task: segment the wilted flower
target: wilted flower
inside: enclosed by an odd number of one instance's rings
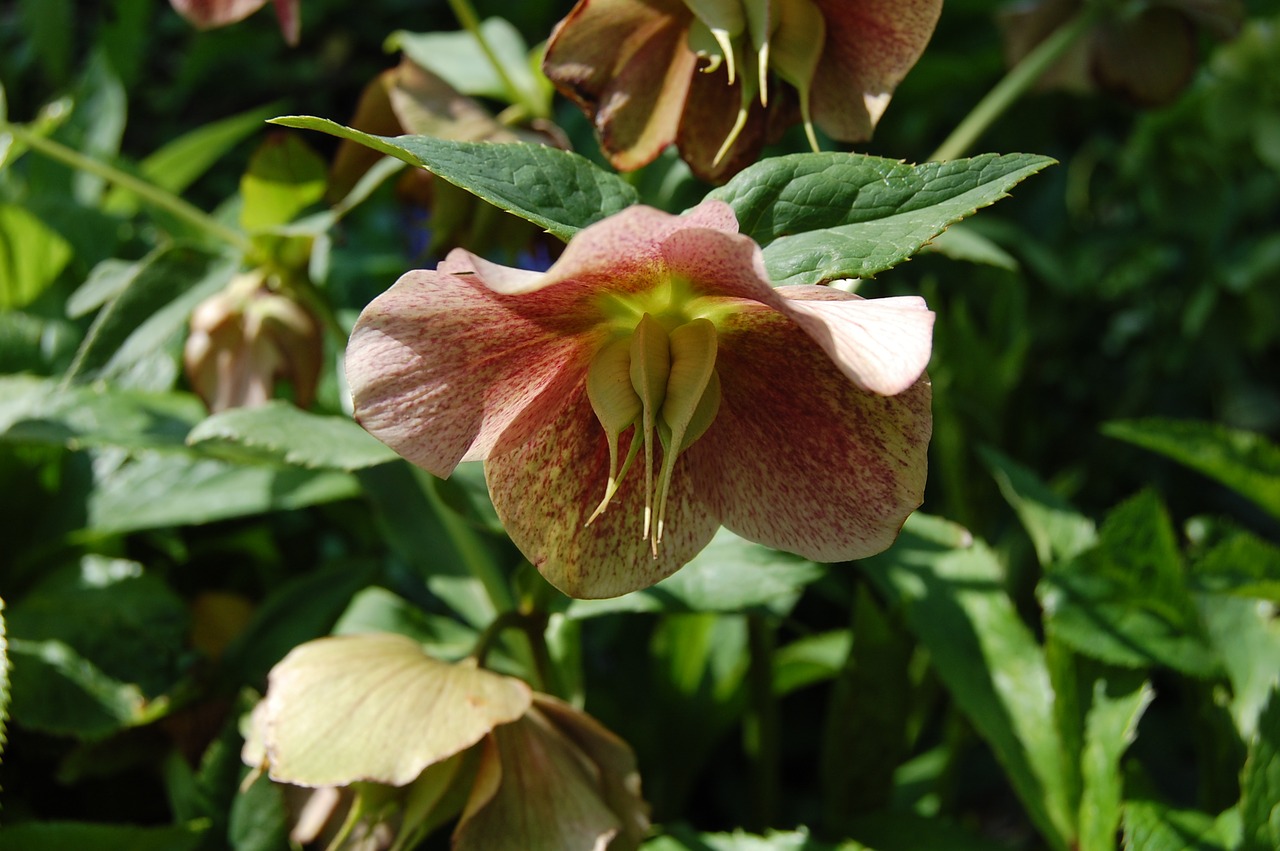
[[[1198,61],[1198,34],[1201,29],[1220,39],[1233,38],[1241,26],[1245,10],[1240,0],[1150,0],[1101,19],[1041,78],[1041,85],[1085,92],[1097,87],[1144,107],[1169,104],[1189,85]],[[1001,14],[1007,60],[1011,66],[1086,7],[1086,0],[1034,0],[1013,5]]]
[[[817,149],[814,123],[835,139],[850,142],[868,139],[898,83],[914,64],[931,37],[943,0],[901,0],[895,4],[870,0],[580,0],[551,36],[544,63],[546,75],[593,119],[613,166],[624,171],[644,166],[673,141],[696,175],[708,180],[723,180],[756,159],[768,136],[795,122],[796,100],[811,143]]]
[[[263,767],[273,781],[328,790],[357,784],[355,792],[380,804],[366,809],[383,824],[366,826],[365,836],[374,836],[393,821],[402,847],[414,847],[405,837],[419,837],[461,812],[453,837],[454,851],[526,851],[546,848],[567,851],[626,851],[637,848],[648,827],[648,809],[641,797],[634,756],[627,745],[587,715],[550,696],[532,692],[524,682],[464,663],[450,665],[427,656],[416,642],[396,634],[360,634],[321,639],[298,646],[270,672],[268,693],[253,713],[243,753],[246,763]],[[294,832],[300,842],[319,833],[315,812],[341,803],[331,791],[313,802]]]
[[[315,317],[297,301],[268,287],[267,275],[261,270],[236,276],[227,288],[198,305],[191,316],[191,328],[184,350],[184,366],[190,385],[212,411],[260,405],[274,397],[277,380],[291,381],[295,403],[306,408],[313,402],[323,358],[323,334]]]
[[[915,297],[868,300],[826,287],[770,287],[758,244],[738,232],[732,209],[712,200],[679,217],[638,205],[582,230],[546,274],[506,268],[456,249],[435,271],[411,271],[365,309],[352,332],[346,366],[359,422],[400,454],[438,476],[448,476],[460,461],[483,459],[493,503],[512,540],[555,586],[577,597],[607,597],[649,586],[677,569],[705,547],[721,524],[748,539],[826,562],[862,557],[886,548],[922,497],[931,424],[929,380],[923,375],[931,350],[932,313]]]
[[[170,0],[172,7],[191,23],[202,29],[216,28],[238,22],[263,7],[268,0]],[[299,0],[272,0],[279,25],[287,42],[292,45],[298,44],[300,33]]]

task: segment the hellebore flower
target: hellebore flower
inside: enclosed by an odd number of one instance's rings
[[[443,478],[464,460],[486,459],[486,477],[496,510],[512,540],[552,584],[575,597],[608,597],[647,587],[678,569],[706,545],[721,524],[745,538],[825,562],[864,557],[886,548],[922,497],[931,424],[929,383],[923,373],[930,355],[933,315],[918,297],[867,300],[823,286],[771,288],[758,244],[740,234],[729,206],[712,200],[679,217],[637,205],[581,230],[546,274],[501,267],[457,249],[434,271],[411,271],[365,309],[352,332],[346,369],[359,423],[410,461]]]
[[[893,91],[924,50],[940,14],[941,0],[580,0],[550,36],[543,68],[548,77],[592,118],[613,166],[630,171],[651,162],[668,144],[675,143],[695,174],[707,180],[722,181],[754,161],[765,143],[796,121],[795,106],[816,151],[815,124],[837,141],[866,141],[887,106]]]
[[[268,287],[267,275],[261,270],[236,276],[227,288],[202,302],[193,311],[190,322],[191,330],[184,348],[184,368],[191,386],[212,412],[264,404],[274,397],[277,380],[287,380],[292,384],[294,401],[303,409],[313,402],[323,359],[323,335],[317,319],[297,301]]]
[[[266,0],[170,0],[171,6],[185,18],[200,29],[216,28],[238,22],[265,6]],[[299,8],[301,0],[272,0],[280,29],[289,45],[297,45],[300,35],[300,19]]]
[[[1169,105],[1190,83],[1197,65],[1199,29],[1221,39],[1233,38],[1239,31],[1245,12],[1241,0],[1152,0],[1098,21],[1041,79],[1040,86],[1086,92],[1097,87],[1142,107]],[[1015,4],[1001,13],[1006,59],[1011,66],[1086,7],[1084,0],[1034,0]]]
[[[364,837],[398,832],[397,848],[413,848],[424,834],[461,813],[452,837],[455,851],[555,849],[566,851],[627,851],[637,848],[648,828],[648,808],[641,797],[634,756],[628,746],[590,717],[555,698],[534,692],[522,681],[478,668],[472,663],[447,664],[432,658],[413,640],[397,634],[357,634],[319,639],[296,647],[270,673],[267,694],[252,714],[242,757],[247,764],[264,768],[271,780],[328,792],[308,804],[293,833],[297,841],[311,841],[321,830],[315,810],[341,803],[333,790],[351,787],[370,823],[360,832]]]

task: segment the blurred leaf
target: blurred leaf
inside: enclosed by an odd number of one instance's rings
[[[10,667],[4,615],[5,601],[0,597],[0,764],[3,763],[4,748],[7,743],[7,724],[10,714],[10,698],[9,687]]]
[[[81,386],[62,389],[53,380],[16,375],[0,377],[0,441],[56,445],[72,449],[109,446],[130,449],[185,449],[184,441],[188,432],[204,415],[204,406],[194,395],[173,393],[163,394],[111,389],[104,385]]]
[[[98,485],[88,497],[88,529],[99,534],[117,533],[169,526],[197,525],[234,517],[252,516],[271,511],[295,509],[359,496],[357,481],[346,473],[260,466],[236,465],[212,459],[195,459],[173,454],[147,455],[134,459],[100,455],[95,462]]]
[[[774,692],[780,697],[812,684],[833,678],[841,671],[849,655],[853,640],[850,630],[842,629],[805,636],[779,648],[774,655]]]
[[[238,265],[235,258],[225,255],[214,255],[189,246],[171,244],[157,249],[135,265],[132,277],[95,319],[65,377],[65,382],[83,382],[96,378],[117,376],[162,346],[185,325],[191,312],[199,302],[218,291],[230,281]]]
[[[58,87],[66,82],[70,71],[73,42],[66,37],[73,25],[73,6],[71,0],[20,0],[20,12],[24,29],[49,81]]]
[[[419,642],[430,655],[443,661],[459,661],[475,649],[480,633],[476,630],[450,618],[426,613],[419,607],[382,587],[370,587],[361,591],[354,597],[333,628],[332,634],[337,635],[382,632],[389,632],[407,636]]]
[[[149,183],[175,194],[180,194],[237,144],[255,132],[263,129],[265,121],[275,112],[269,108],[258,108],[224,119],[200,125],[167,143],[139,163],[138,174]],[[112,212],[129,215],[136,211],[139,201],[133,194],[119,187],[112,187],[104,201],[104,208]]]
[[[1062,762],[1064,754],[1054,721],[1053,692],[1042,648],[1021,620],[1003,585],[1004,574],[994,553],[982,542],[973,540],[961,527],[918,513],[909,518],[898,541],[887,552],[862,562],[868,576],[903,607],[910,627],[929,652],[938,674],[974,727],[990,743],[1033,822],[1053,847],[1065,847],[1074,830],[1074,814],[1070,812]],[[957,548],[955,544],[967,538],[972,542]]]
[[[290,815],[281,786],[270,781],[264,773],[235,796],[230,806],[227,839],[233,851],[278,851],[289,846]]]
[[[94,824],[79,822],[30,822],[7,825],[0,833],[0,851],[116,851],[195,851],[203,842],[208,823],[198,822],[182,826],[146,827],[112,824]]]
[[[72,248],[65,238],[24,208],[14,204],[0,203],[0,311],[26,306],[37,298],[55,281],[72,257]]]
[[[109,258],[95,265],[87,278],[66,301],[65,308],[66,315],[70,318],[78,318],[96,310],[117,296],[129,283],[136,274],[138,266],[137,262]]]
[[[1234,530],[1209,550],[1195,558],[1192,564],[1191,582],[1196,589],[1245,597],[1265,599],[1280,604],[1280,547],[1243,530]]]
[[[1255,733],[1259,716],[1272,692],[1280,682],[1280,621],[1274,617],[1274,605],[1262,601],[1215,595],[1204,595],[1199,600],[1199,607],[1210,641],[1222,660],[1232,691],[1230,710],[1242,740],[1248,742]]]
[[[651,587],[615,598],[572,601],[567,612],[570,617],[583,618],[616,612],[744,612],[755,611],[784,615],[793,607],[805,587],[825,575],[825,568],[813,562],[747,541],[721,527],[707,547],[679,571]]]
[[[976,836],[970,831],[945,819],[925,817],[912,813],[890,812],[861,816],[851,821],[849,833],[875,851],[945,851],[1009,851],[1008,846],[992,839]]]
[[[327,176],[327,165],[312,149],[295,134],[276,133],[269,137],[253,155],[240,185],[243,202],[240,219],[242,227],[249,231],[261,231],[291,222],[305,209],[324,198]]]
[[[1054,563],[1067,561],[1094,544],[1097,538],[1095,525],[1037,478],[1030,470],[1016,463],[992,447],[979,447],[979,453],[992,472],[1003,495],[1017,513],[1033,543],[1040,563],[1044,568]]]
[[[868,277],[904,261],[950,225],[998,200],[1020,181],[1053,163],[1050,158],[1028,154],[984,155],[968,159],[912,166],[898,161],[854,154],[829,152],[785,155],[759,161],[707,196],[727,202],[734,210],[742,232],[763,245],[766,264],[774,285],[817,284],[835,279]]]
[[[1102,433],[1164,455],[1218,481],[1254,502],[1274,516],[1280,517],[1280,448],[1260,434],[1231,429],[1213,423],[1156,419],[1108,422],[1101,427]]]
[[[1017,260],[990,238],[967,226],[967,222],[952,226],[935,237],[924,246],[924,250],[938,253],[950,259],[993,266],[1015,272],[1019,270],[1020,266]]]
[[[187,437],[187,444],[210,454],[226,453],[230,459],[243,458],[269,459],[306,468],[352,471],[398,459],[395,452],[371,436],[352,420],[344,417],[318,415],[301,410],[289,402],[274,400],[263,405],[250,408],[235,408],[214,414],[196,425]]]
[[[1093,697],[1086,720],[1084,751],[1081,755],[1081,772],[1083,788],[1079,812],[1079,833],[1077,847],[1082,851],[1113,851],[1121,819],[1122,787],[1121,758],[1136,736],[1139,720],[1154,697],[1150,684],[1145,681],[1133,686],[1097,679],[1094,684]]]
[[[1236,846],[1223,836],[1219,825],[1212,816],[1198,811],[1176,810],[1156,801],[1134,800],[1126,802],[1124,809],[1124,828],[1123,835],[1125,851],[1226,851]]]
[[[549,113],[549,96],[539,83],[528,60],[529,50],[518,30],[504,18],[488,18],[479,25],[481,33],[517,90],[513,92],[507,87],[476,39],[468,31],[415,33],[402,30],[393,32],[387,39],[385,45],[388,50],[401,49],[409,59],[439,76],[455,89],[464,94],[488,98],[511,104],[520,103],[538,107],[534,114],[543,115]]]
[[[324,119],[302,116],[289,116],[273,119],[272,123],[323,132],[360,143],[428,171],[472,193],[494,205],[538,225],[566,242],[579,230],[637,202],[636,190],[621,178],[578,155],[547,146],[528,143],[455,142],[420,136],[383,137],[366,134]]]
[[[1102,525],[1097,546],[1068,563],[1047,572],[1037,591],[1045,611],[1046,630],[1082,654],[1113,664],[1138,668],[1161,664],[1198,678],[1218,674],[1219,662],[1205,640],[1204,632],[1188,590],[1177,541],[1165,508],[1157,496],[1147,490],[1113,509]]]
[[[41,316],[17,310],[0,311],[0,373],[30,373],[45,375],[59,371],[69,363],[80,340],[80,331],[65,320]]]
[[[646,851],[872,851],[867,847],[851,841],[836,845],[820,842],[811,838],[807,830],[784,832],[773,831],[763,836],[748,834],[740,830],[733,833],[703,833],[681,826],[674,826],[669,833],[646,842],[642,847]]]
[[[1273,690],[1258,720],[1256,737],[1251,743],[1241,779],[1242,796],[1241,809],[1243,840],[1239,847],[1240,851],[1272,851],[1280,847],[1280,690]]]

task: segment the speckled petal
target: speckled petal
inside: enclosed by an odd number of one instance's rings
[[[571,388],[581,385],[600,333],[558,293],[545,293],[536,298],[504,296],[492,292],[475,276],[416,270],[407,274],[365,309],[353,330],[346,357],[347,376],[354,400],[356,418],[366,429],[410,461],[439,476],[448,476],[460,461],[485,458],[502,440],[517,444],[557,414]],[[458,250],[451,255],[449,268],[458,270],[470,256]]]
[[[925,375],[903,393],[889,397],[862,391],[853,385],[816,342],[789,318],[760,308],[733,315],[723,327],[717,363],[722,389],[721,409],[711,429],[685,453],[699,492],[730,531],[763,544],[824,562],[866,557],[891,545],[906,517],[921,503],[927,471],[926,451],[931,431],[930,386]]]
[[[833,138],[843,141],[861,141],[869,138],[896,87],[920,56],[931,37],[942,7],[942,0],[816,0],[824,16],[827,34],[824,51],[814,76],[811,107],[816,123]]]
[[[665,530],[656,558],[643,534],[644,474],[637,466],[627,474],[608,508],[588,526],[585,522],[604,494],[609,470],[609,455],[604,433],[591,408],[584,386],[578,386],[567,397],[559,417],[545,425],[516,450],[490,456],[486,464],[486,476],[495,507],[512,541],[552,584],[573,597],[587,598],[616,596],[650,586],[685,564],[709,542],[718,527],[718,520],[702,503],[685,471],[685,455],[677,461],[668,503]],[[624,455],[629,444],[630,433],[621,439]]]

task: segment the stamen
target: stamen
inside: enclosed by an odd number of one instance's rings
[[[670,369],[670,355],[667,331],[648,313],[644,313],[630,340],[630,377],[632,386],[641,402],[640,435],[644,443],[645,463],[645,496],[642,538],[649,538],[652,524],[654,503],[653,446],[657,413],[665,395]],[[653,551],[656,557],[656,542]]]
[[[623,338],[608,342],[596,355],[588,369],[586,385],[588,397],[593,409],[605,432],[610,457],[608,479],[604,498],[586,522],[590,524],[608,506],[638,446],[633,438],[632,447],[622,471],[618,472],[618,440],[622,432],[633,425],[641,413],[641,401],[631,386],[630,373],[630,341]]]

